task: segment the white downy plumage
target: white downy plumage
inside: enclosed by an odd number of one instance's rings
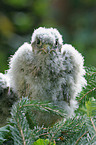
[[[17,50],[13,56],[10,61],[10,67],[7,74],[9,79],[10,79],[10,86],[17,95],[21,97],[23,96],[27,96],[33,99],[33,100],[44,101],[48,101],[59,106],[59,107],[64,108],[67,112],[69,117],[73,114],[74,110],[77,106],[77,103],[75,99],[81,91],[84,86],[86,85],[86,81],[84,77],[85,72],[84,67],[84,60],[82,56],[75,48],[68,44],[63,44],[62,37],[59,32],[55,29],[51,28],[43,28],[41,27],[34,31],[32,38],[31,44],[25,43]],[[49,117],[49,123],[51,119],[52,121],[52,117],[46,116],[45,122],[47,121]],[[42,123],[44,123],[43,120]]]

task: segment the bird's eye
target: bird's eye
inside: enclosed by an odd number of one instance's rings
[[[58,43],[58,40],[56,40],[55,44],[57,47]]]
[[[37,40],[37,44],[39,45],[40,44],[40,40],[38,38]]]

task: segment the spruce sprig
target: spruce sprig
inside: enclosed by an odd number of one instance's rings
[[[86,68],[86,73],[87,71],[86,77],[88,85],[82,91],[77,99],[79,103],[79,107],[75,112],[75,116],[71,118],[66,118],[65,112],[61,109],[60,109],[56,106],[54,106],[48,102],[40,102],[32,101],[27,97],[23,97],[17,102],[13,105],[11,112],[11,118],[9,122],[9,124],[7,128],[6,127],[0,128],[0,138],[1,144],[5,144],[8,145],[9,140],[11,145],[14,141],[14,145],[39,145],[40,143],[48,145],[79,145],[83,144],[88,145],[95,145],[96,143],[96,88],[95,90],[96,84],[96,68],[91,67],[93,68]],[[30,111],[32,112],[35,108],[37,111],[48,112],[53,113],[59,115],[60,117],[63,116],[63,119],[59,122],[50,127],[46,127],[42,126],[40,127],[35,124],[31,128],[27,116],[27,112]],[[34,116],[32,116],[30,121],[34,120]]]
[[[89,100],[89,98],[94,97],[96,100],[96,68],[94,67],[89,67],[91,68],[87,67],[86,68],[86,73],[85,77],[87,81],[87,86],[84,88],[83,89],[78,98],[77,98],[80,104],[81,105],[85,105],[85,102]]]
[[[30,145],[34,142],[33,141],[31,137],[31,131],[28,124],[25,114],[26,113],[26,109],[25,107],[21,107],[26,103],[30,103],[29,102],[28,98],[23,98],[17,103],[16,103],[13,105],[11,113],[12,117],[10,120],[11,126],[10,124],[10,128],[13,140],[14,140],[14,144],[23,145]]]

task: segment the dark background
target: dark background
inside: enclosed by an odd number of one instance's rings
[[[14,53],[18,48],[21,44],[22,45],[25,41],[30,42],[32,33],[33,33],[34,29],[35,29],[41,26],[48,27],[54,27],[58,29],[63,36],[64,43],[71,43],[85,58],[85,65],[88,66],[96,66],[96,13],[96,0],[0,0],[0,72],[3,72],[8,69],[8,64],[10,55],[14,54]]]

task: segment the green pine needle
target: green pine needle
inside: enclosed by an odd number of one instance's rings
[[[88,85],[83,90],[79,95],[77,99],[79,103],[79,107],[75,112],[75,116],[72,118],[70,118],[63,119],[57,123],[50,127],[45,127],[43,126],[39,127],[35,122],[34,114],[33,116],[32,113],[34,110],[42,112],[50,113],[55,114],[63,118],[65,118],[66,114],[67,113],[63,111],[65,110],[60,109],[56,106],[54,106],[48,102],[40,102],[32,101],[26,97],[22,97],[18,102],[13,105],[11,112],[11,116],[9,124],[10,125],[0,128],[0,141],[1,145],[3,145],[3,143],[7,145],[11,144],[18,145],[69,145],[79,145],[83,144],[88,145],[95,145],[96,143],[96,68],[92,67],[93,68],[86,68],[86,77]]]

